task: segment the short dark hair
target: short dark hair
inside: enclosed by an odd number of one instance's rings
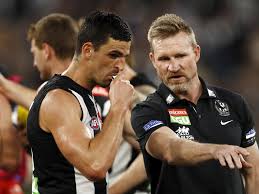
[[[79,55],[81,53],[81,49],[84,43],[87,42],[91,42],[93,45],[95,50],[98,50],[100,46],[106,43],[110,37],[116,40],[125,41],[131,41],[131,31],[129,25],[119,16],[115,14],[110,12],[99,11],[95,11],[91,13],[84,19],[84,21],[79,30],[76,47],[76,55]]]
[[[42,18],[34,24],[31,24],[27,34],[27,38],[30,42],[33,38],[35,41],[36,46],[41,49],[42,48],[42,44],[45,43],[49,44],[54,49],[57,56],[61,59],[72,58],[74,54],[75,50],[77,33],[78,33],[78,25],[76,21],[72,18],[70,16],[63,14],[55,13],[46,16]]]

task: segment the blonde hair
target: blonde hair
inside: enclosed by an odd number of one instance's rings
[[[150,45],[151,51],[152,49],[152,41],[155,39],[164,39],[177,34],[180,32],[183,32],[191,36],[191,39],[193,46],[198,44],[197,43],[196,40],[195,35],[191,27],[188,25],[186,23],[183,19],[178,16],[174,14],[166,14],[159,17],[155,20],[152,23],[149,29],[147,37]]]

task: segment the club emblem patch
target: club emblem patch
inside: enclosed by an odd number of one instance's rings
[[[229,116],[230,114],[228,105],[226,103],[219,100],[215,100],[215,108],[219,113],[219,115],[224,116]]]
[[[179,127],[178,130],[175,131],[178,136],[183,139],[195,140],[194,139],[194,138],[189,132],[190,129],[188,127],[182,126],[184,127]]]
[[[191,125],[191,123],[188,115],[186,109],[168,109],[168,110],[170,117],[170,122],[173,123],[177,123],[183,125]]]
[[[90,127],[94,130],[99,130],[100,127],[99,124],[97,117],[93,116],[95,117],[92,117],[90,123]]]

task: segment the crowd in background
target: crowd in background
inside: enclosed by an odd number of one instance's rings
[[[134,54],[136,58],[135,70],[146,72],[151,79],[155,81],[158,80],[148,57],[149,48],[146,36],[148,27],[153,19],[162,14],[167,13],[175,13],[185,19],[194,29],[198,43],[201,47],[202,59],[199,64],[199,70],[201,75],[212,84],[216,84],[233,90],[242,94],[246,99],[250,105],[257,126],[259,126],[259,95],[258,91],[259,75],[259,1],[255,0],[248,0],[244,1],[236,0],[212,0],[208,1],[198,0],[195,1],[191,0],[144,0],[140,1],[134,0],[129,1],[123,0],[105,0],[85,1],[75,0],[71,1],[59,0],[0,0],[0,63],[8,72],[22,75],[26,85],[36,88],[40,83],[38,73],[33,67],[32,57],[30,52],[30,45],[26,40],[26,34],[29,24],[43,16],[55,12],[66,13],[77,19],[96,9],[101,9],[116,12],[128,21],[133,31],[135,41],[134,46]]]

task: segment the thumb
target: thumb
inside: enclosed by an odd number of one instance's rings
[[[248,163],[241,154],[239,154],[240,160],[243,166],[243,167],[248,168],[252,168],[253,167],[252,164]]]

